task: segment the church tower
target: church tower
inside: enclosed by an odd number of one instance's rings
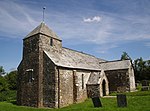
[[[18,67],[18,83],[17,102],[20,105],[30,106],[37,107],[43,107],[43,65],[43,55],[44,51],[48,51],[61,53],[62,45],[62,41],[50,28],[49,30],[48,26],[43,22],[38,26],[23,39],[23,55],[22,60],[19,66]]]

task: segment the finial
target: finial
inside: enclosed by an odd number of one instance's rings
[[[44,14],[46,7],[43,7],[43,23],[44,21]]]

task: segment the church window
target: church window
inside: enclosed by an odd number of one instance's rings
[[[82,89],[84,89],[84,74],[82,74]]]
[[[31,83],[34,81],[33,73],[33,69],[27,69],[26,71],[28,78],[28,82]]]
[[[53,40],[54,39],[50,38],[50,46],[53,46]]]

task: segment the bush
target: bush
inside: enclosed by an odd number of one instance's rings
[[[16,83],[17,85],[17,71],[15,70],[16,71],[12,71],[5,76],[5,78],[8,84],[8,88],[11,90],[16,90],[17,88]]]
[[[8,89],[8,83],[6,79],[2,76],[0,76],[0,92],[5,91],[9,90]]]
[[[14,90],[6,90],[8,91],[4,91],[0,92],[0,101],[5,101],[16,100],[16,91]]]

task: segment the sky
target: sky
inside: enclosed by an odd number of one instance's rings
[[[150,60],[150,0],[0,0],[0,66],[3,66],[6,72],[9,72],[16,69],[20,62],[22,58],[23,47],[23,43],[22,39],[30,32],[42,22],[43,14],[43,7],[46,7],[45,12],[45,17],[44,21],[62,40],[63,46],[69,48],[87,53],[106,60],[116,60],[120,59],[123,52],[127,52],[130,57],[134,60],[141,57],[145,60]]]

